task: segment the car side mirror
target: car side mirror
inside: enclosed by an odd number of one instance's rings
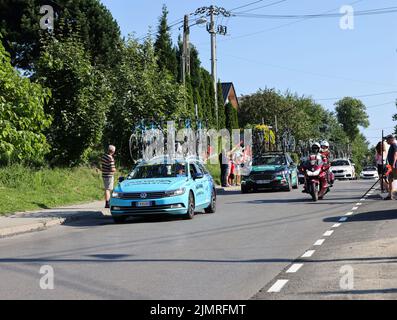
[[[121,176],[118,178],[118,182],[120,183],[124,181],[125,179],[125,177]]]
[[[201,179],[205,176],[201,173],[196,173],[193,177],[194,180],[199,179]]]

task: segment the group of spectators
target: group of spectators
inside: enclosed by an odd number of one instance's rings
[[[391,135],[387,135],[385,140],[378,143],[376,147],[376,163],[378,168],[378,172],[380,176],[384,176],[386,178],[382,181],[383,187],[388,191],[388,195],[384,200],[391,200],[393,191],[397,191],[397,190],[393,190],[393,181],[397,180],[397,142],[395,136]]]
[[[242,167],[247,160],[250,155],[249,149],[245,147],[241,142],[230,151],[228,151],[224,147],[219,155],[219,160],[221,172],[221,183],[222,187],[241,186],[241,175]]]

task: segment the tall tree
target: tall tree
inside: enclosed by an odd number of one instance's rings
[[[360,100],[349,97],[346,97],[342,99],[335,103],[337,119],[341,124],[348,137],[349,137],[350,141],[354,141],[359,134],[360,133],[359,128],[360,126],[366,128],[369,126],[369,121],[365,106]]]
[[[97,145],[101,138],[105,122],[105,113],[111,100],[111,90],[108,81],[100,71],[91,65],[89,56],[78,37],[73,35],[63,38],[61,42],[53,38],[48,39],[37,65],[37,71],[35,76],[39,82],[48,87],[53,88],[52,97],[45,111],[53,117],[52,125],[47,134],[47,138],[52,147],[51,156],[51,162],[64,165],[76,165],[86,160],[91,149]]]
[[[159,19],[158,31],[154,45],[156,54],[158,58],[158,62],[160,69],[167,70],[175,77],[173,78],[178,79],[178,64],[176,55],[177,51],[176,48],[174,48],[171,37],[167,19],[168,15],[168,11],[166,5],[163,5],[162,14]]]
[[[47,103],[50,96],[50,91],[22,76],[11,66],[9,54],[5,50],[0,36],[0,164],[6,164],[17,162],[27,164],[38,164],[43,162],[44,156],[50,149],[46,139],[43,133],[51,125],[51,118],[44,111],[44,104]]]
[[[157,63],[152,40],[148,38],[143,44],[134,39],[128,40],[123,51],[122,59],[112,75],[114,79],[112,82],[116,83],[114,94],[114,98],[109,111],[106,126],[104,140],[105,144],[115,144],[124,163],[129,165],[131,160],[129,146],[129,139],[134,130],[135,126],[139,124],[142,119],[154,119],[158,121],[162,118],[169,120],[193,115],[193,107],[185,87],[175,81],[168,71],[160,69]]]
[[[40,12],[41,5],[51,5],[55,12],[55,27],[53,33],[56,37],[65,35],[65,29],[72,34],[78,30],[83,44],[86,50],[90,52],[91,62],[99,65],[110,66],[114,65],[120,58],[120,49],[121,43],[119,26],[112,16],[108,9],[98,0],[59,0],[55,1],[47,0],[4,0],[0,2],[0,30],[4,36],[6,49],[11,55],[11,59],[13,66],[27,70],[34,70],[34,65],[40,55],[40,38],[43,32],[40,27],[40,20],[42,16]],[[62,24],[67,25],[69,29],[59,28]]]

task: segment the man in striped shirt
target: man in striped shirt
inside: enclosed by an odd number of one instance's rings
[[[101,163],[102,175],[104,184],[105,194],[105,208],[109,208],[109,206],[110,196],[113,189],[114,183],[114,174],[116,171],[115,164],[113,156],[115,153],[116,148],[112,145],[109,145],[108,150],[108,152],[102,156]]]

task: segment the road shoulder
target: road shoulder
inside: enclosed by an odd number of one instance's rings
[[[309,258],[299,258],[293,264],[302,264],[296,272],[286,272],[292,265],[288,267],[258,293],[252,299],[336,299],[340,300],[353,299],[397,299],[397,293],[397,235],[397,216],[396,201],[380,201],[380,196],[375,194],[367,199],[363,203],[353,215],[348,215],[346,222],[338,222],[344,215],[326,218],[326,221],[341,225],[334,228],[332,236],[326,237],[318,235],[325,240],[322,245],[313,246],[314,253]],[[284,285],[278,292],[268,292],[277,282]]]
[[[64,224],[81,219],[90,218],[96,216],[105,216],[111,214],[103,208],[103,200],[89,203],[62,207],[54,209],[49,209],[30,212],[17,213],[10,215],[0,217],[0,238],[8,237],[26,233],[45,230],[51,227]]]

